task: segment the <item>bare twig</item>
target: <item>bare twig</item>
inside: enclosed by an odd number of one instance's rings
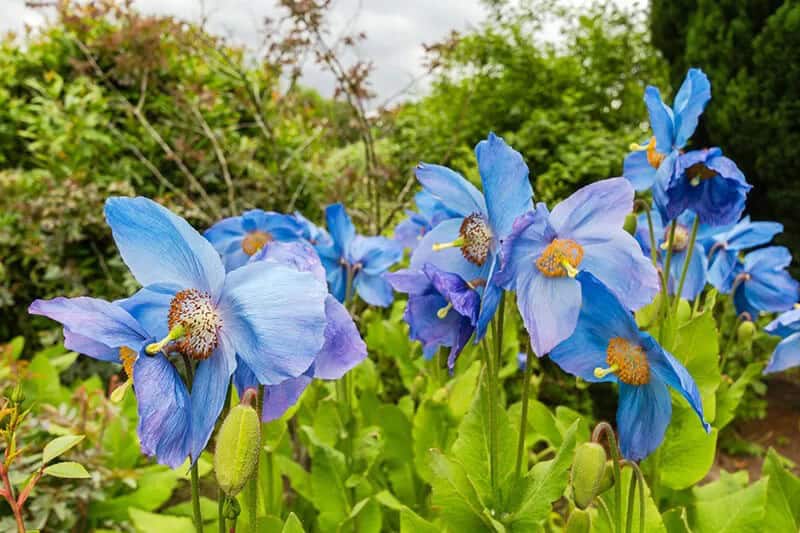
[[[236,206],[235,192],[234,185],[224,153],[215,133],[206,121],[197,105],[192,102],[187,100],[187,104],[195,117],[201,126],[206,136],[211,143],[222,172],[224,180],[226,184],[230,212],[233,214],[239,213]]]

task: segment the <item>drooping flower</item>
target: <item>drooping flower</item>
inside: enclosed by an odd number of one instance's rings
[[[744,260],[736,265],[731,286],[719,288],[720,292],[727,292],[732,291],[737,314],[748,313],[753,320],[762,312],[780,312],[789,310],[798,300],[798,282],[792,278],[786,269],[791,262],[791,254],[787,248],[780,246],[771,246],[752,251],[745,255]]]
[[[392,303],[393,295],[391,287],[384,277],[389,268],[402,258],[403,248],[392,240],[380,236],[366,237],[356,234],[355,228],[343,205],[337,203],[327,207],[326,212],[327,227],[332,239],[330,246],[317,246],[317,250],[325,268],[330,292],[341,302],[356,294],[370,305],[386,307]],[[347,287],[349,278],[351,287]],[[349,288],[350,294],[346,294]]]
[[[424,264],[421,271],[406,268],[386,276],[397,292],[403,292],[409,295],[408,301],[404,314],[404,319],[410,326],[410,338],[420,341],[423,345],[423,353],[426,359],[431,359],[442,345],[451,348],[448,358],[448,367],[452,371],[456,360],[475,330],[480,304],[480,298],[475,288],[457,274],[445,272],[431,264]]]
[[[744,211],[746,196],[752,186],[747,183],[743,174],[732,160],[724,156],[718,147],[693,151],[680,155],[676,160],[674,172],[667,183],[665,190],[665,204],[663,210],[667,220],[673,220],[687,209],[694,211],[702,223],[714,226],[722,226],[736,222]]]
[[[783,338],[776,347],[772,355],[768,364],[764,370],[764,373],[773,373],[782,371],[792,367],[800,365],[800,309],[797,305],[793,309],[783,313],[765,327],[765,331],[771,334]]]
[[[458,214],[458,218],[446,219],[425,235],[411,257],[410,268],[419,271],[428,263],[445,272],[453,273],[475,286],[482,286],[481,295],[482,302],[477,327],[476,339],[481,339],[496,310],[502,291],[493,278],[500,266],[499,256],[502,242],[511,232],[514,219],[531,210],[533,193],[528,177],[528,169],[521,155],[506,144],[504,140],[490,132],[487,139],[477,144],[475,151],[484,194],[458,173],[443,166],[420,163],[416,169],[416,175],[425,190],[443,202],[447,208]]]
[[[662,442],[672,414],[670,387],[683,396],[696,413],[707,432],[711,429],[704,419],[702,403],[696,383],[683,365],[671,354],[663,349],[652,336],[639,330],[631,313],[607,287],[588,272],[580,272],[577,277],[584,294],[577,326],[572,336],[552,350],[549,357],[565,371],[591,382],[614,382],[618,384],[620,397],[617,413],[617,425],[621,452],[628,460],[642,460],[654,451]]]
[[[408,218],[398,224],[394,233],[394,239],[399,242],[406,248],[414,250],[426,233],[442,221],[460,216],[457,213],[448,209],[442,201],[424,189],[415,195],[415,200],[419,212],[406,211]]]
[[[659,90],[651,85],[646,88],[644,98],[649,114],[653,135],[648,142],[629,154],[624,161],[623,174],[633,185],[637,191],[648,190],[653,186],[658,175],[663,182],[669,177],[679,150],[683,148],[694,133],[700,116],[711,97],[710,84],[705,74],[700,69],[692,68],[688,72],[675,98],[671,108],[662,101]]]
[[[771,241],[774,236],[783,231],[783,225],[775,222],[751,222],[749,217],[745,217],[735,225],[722,232],[713,235],[713,243],[709,250],[709,281],[719,290],[729,291],[732,286],[740,253],[746,250],[766,244]]]
[[[300,375],[308,369],[324,342],[326,287],[311,274],[266,262],[255,262],[226,273],[219,255],[211,244],[181,218],[147,198],[112,198],[106,201],[105,214],[121,256],[143,288],[133,296],[119,303],[138,321],[148,339],[162,339],[146,345],[136,361],[148,361],[148,372],[141,377],[134,368],[134,386],[140,402],[153,411],[139,421],[148,437],[142,441],[145,452],[158,454],[159,460],[176,467],[188,455],[195,459],[205,447],[222,408],[237,356],[244,361],[261,384],[276,384]],[[106,331],[78,330],[76,323],[85,321],[80,315],[58,315],[60,306],[71,312],[64,302],[35,303],[34,311],[40,310],[65,324],[67,330],[110,347],[116,347],[105,335],[114,335],[113,328]],[[178,354],[196,363],[190,394],[168,357]]]
[[[325,300],[325,318],[324,343],[310,367],[300,376],[288,379],[276,385],[269,385],[264,388],[262,420],[267,421],[279,418],[294,404],[313,379],[338,380],[367,357],[367,349],[353,320],[343,305],[329,293]],[[286,243],[276,243],[263,249],[250,260],[254,262],[264,262],[288,267],[298,271],[311,273],[320,282],[325,283],[326,277],[325,271],[315,250],[306,242],[298,241]],[[247,388],[258,387],[259,381],[245,362],[238,358],[234,381],[241,396]]]
[[[517,304],[530,337],[532,347],[537,355],[542,356],[571,335],[576,325],[583,297],[580,283],[574,278],[579,271],[589,271],[601,280],[618,295],[628,309],[635,310],[651,302],[659,288],[658,273],[632,236],[623,229],[625,218],[632,211],[634,190],[624,178],[614,178],[593,183],[580,189],[549,212],[543,204],[515,221],[512,233],[503,244],[503,268],[496,280],[505,288],[516,291]]]
[[[673,240],[668,289],[670,295],[675,294],[686,260],[689,255],[690,236],[695,217],[694,213],[687,211],[680,216],[675,222],[675,232]],[[681,297],[688,300],[693,300],[703,291],[707,280],[708,264],[700,233],[709,231],[701,226],[693,247],[682,291]],[[664,227],[658,210],[653,209],[650,214],[652,222],[656,246],[657,261],[660,267],[664,268],[665,257],[669,247],[669,237],[671,230],[671,225]],[[635,236],[646,256],[651,256],[651,243],[646,214],[642,213],[638,218],[637,230]]]

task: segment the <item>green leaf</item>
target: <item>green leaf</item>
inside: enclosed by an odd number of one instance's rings
[[[696,505],[689,508],[689,524],[694,533],[761,533],[765,531],[764,523],[768,480],[762,479],[749,487],[714,499],[698,501]]]
[[[474,361],[465,372],[459,374],[448,383],[448,403],[452,416],[460,420],[467,412],[471,404],[470,399],[474,397],[476,387],[480,373],[481,365],[479,361]]]
[[[651,497],[649,487],[645,488],[645,526],[644,530],[648,533],[667,532],[658,509]],[[630,482],[634,471],[628,467],[623,469],[621,476],[621,509],[623,514],[622,519],[623,525],[626,520]],[[593,533],[613,533],[614,525],[608,523],[608,519],[604,513],[598,512],[593,521],[594,525]],[[606,504],[615,522],[616,520],[615,512],[616,506],[616,497],[615,490],[608,490],[600,496]],[[639,488],[637,484],[634,500],[632,527],[629,531],[639,531]]]
[[[349,490],[345,484],[347,476],[345,457],[341,452],[321,443],[315,443],[313,447],[311,467],[311,475],[312,503],[320,513],[319,520],[321,529],[326,531],[335,529],[350,515],[350,506],[347,496]]]
[[[128,513],[131,521],[136,531],[143,533],[161,532],[178,533],[195,533],[195,528],[192,519],[184,517],[173,516],[153,513],[134,508],[130,508]]]
[[[521,532],[536,530],[541,522],[546,519],[550,512],[552,502],[561,497],[568,483],[569,471],[573,456],[576,443],[575,435],[579,422],[575,421],[565,434],[563,442],[552,460],[537,463],[523,479],[521,488],[515,480],[511,482],[505,493],[510,495],[509,511],[513,514],[509,522],[512,531]]]
[[[82,465],[76,462],[67,461],[69,462],[62,462],[50,465],[44,469],[44,473],[53,477],[75,479],[81,479],[90,478],[90,475]]]
[[[312,501],[313,498],[311,484],[311,475],[300,465],[295,462],[289,457],[282,455],[276,455],[275,459],[278,469],[282,475],[287,477],[293,490],[308,501]]]
[[[61,455],[81,442],[86,437],[83,435],[71,435],[59,437],[49,442],[45,447],[42,453],[42,460],[44,464],[48,463]]]
[[[21,336],[17,336],[8,343],[5,348],[6,354],[12,361],[17,360],[22,353],[25,343],[25,339]]]
[[[692,533],[688,525],[687,512],[684,507],[675,507],[663,513],[661,517],[668,533]]]
[[[711,312],[706,312],[693,318],[679,327],[674,345],[670,351],[687,369],[697,384],[701,397],[706,421],[710,423],[714,422],[716,413],[716,391],[721,380],[721,375],[718,363],[719,350],[716,323]],[[685,399],[680,401],[685,404]]]
[[[763,363],[751,363],[745,369],[736,381],[730,385],[723,380],[721,383],[716,395],[717,401],[717,415],[714,425],[720,430],[734,420],[735,413],[748,386],[752,383],[756,382],[760,376],[764,365]]]
[[[484,506],[472,481],[468,477],[465,469],[459,462],[447,458],[438,450],[430,450],[431,466],[434,475],[432,482],[432,503],[441,510],[441,517],[450,530],[473,531],[482,531],[487,530],[486,518],[483,514]]]
[[[717,430],[713,428],[710,434],[706,433],[695,413],[682,398],[678,401],[674,398],[678,395],[673,391],[673,414],[660,448],[643,462],[643,467],[646,472],[658,467],[663,486],[678,490],[688,488],[703,479],[712,467],[716,450]]]
[[[112,521],[119,522],[127,519],[129,508],[133,507],[147,511],[152,511],[160,507],[169,500],[181,476],[179,472],[160,465],[149,466],[136,471],[140,477],[136,480],[137,484],[136,490],[102,501],[93,502],[89,513],[91,518],[97,520],[108,519]]]
[[[294,512],[290,513],[285,522],[281,533],[305,533],[305,530],[301,522],[297,516],[293,513]]]
[[[405,509],[400,512],[400,533],[440,533],[441,530],[430,522],[420,517],[409,509]]]
[[[429,462],[429,449],[436,448],[442,450],[448,450],[455,436],[454,421],[449,412],[447,405],[426,398],[422,403],[414,417],[412,434],[413,440],[414,463],[418,474],[424,481],[431,483],[433,474]]]
[[[200,496],[200,500],[201,514],[206,522],[216,519],[218,512],[218,502],[204,496]],[[162,510],[158,512],[169,515],[189,517],[193,517],[193,505],[191,501],[185,501]]]
[[[767,501],[764,530],[777,533],[795,533],[800,531],[800,478],[796,477],[783,465],[779,456],[774,450],[770,449],[763,464],[762,473],[762,478],[769,476],[767,495]]]

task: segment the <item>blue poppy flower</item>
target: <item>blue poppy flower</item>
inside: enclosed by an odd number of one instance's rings
[[[648,110],[653,134],[647,144],[639,147],[624,159],[623,176],[630,180],[636,190],[641,191],[650,189],[658,179],[664,181],[669,177],[679,150],[683,148],[695,131],[700,116],[711,97],[710,84],[706,76],[701,70],[694,68],[689,70],[675,98],[671,108],[665,105],[657,88],[649,85],[645,91],[644,100]]]
[[[394,232],[394,239],[402,244],[404,248],[409,248],[413,251],[427,232],[444,220],[459,217],[458,213],[447,208],[443,202],[424,189],[415,195],[415,200],[419,212],[406,211],[408,218],[397,225]]]
[[[753,320],[762,312],[781,312],[791,309],[798,300],[798,282],[792,278],[786,269],[791,262],[792,256],[787,248],[780,246],[771,246],[752,251],[745,255],[744,260],[736,264],[734,271],[733,280],[729,289],[732,293],[738,315],[747,312]],[[726,292],[727,287],[722,287],[719,292]]]
[[[318,226],[302,215],[299,211],[295,211],[294,216],[295,220],[300,224],[302,237],[311,244],[316,247],[324,247],[332,245],[332,239],[326,230]]]
[[[449,219],[440,223],[424,237],[412,255],[410,265],[411,269],[421,271],[424,265],[429,263],[444,271],[456,274],[465,280],[482,287],[482,303],[478,321],[476,340],[482,338],[499,302],[502,291],[492,279],[500,266],[499,257],[502,241],[510,234],[514,220],[519,216],[531,210],[533,193],[528,176],[529,171],[521,155],[506,144],[504,140],[490,132],[488,139],[477,144],[475,151],[484,194],[459,174],[443,166],[420,163],[416,169],[416,175],[425,190],[443,202],[447,208],[458,214],[458,218]]]
[[[743,174],[732,160],[723,156],[719,147],[688,152],[680,155],[676,160],[674,172],[667,183],[664,193],[665,197],[663,212],[667,220],[673,220],[687,209],[694,211],[702,223],[714,226],[723,226],[737,221],[744,210],[746,197],[752,186],[747,183]]]
[[[325,300],[325,318],[324,343],[310,367],[300,376],[288,379],[276,385],[265,386],[262,415],[262,420],[266,422],[279,418],[294,404],[313,379],[338,380],[367,357],[367,349],[353,320],[343,305],[329,293]],[[251,262],[264,262],[288,267],[301,272],[308,272],[324,284],[327,276],[315,249],[305,242],[299,241],[285,243],[277,242],[263,249],[251,258]],[[241,397],[247,388],[257,387],[259,383],[256,377],[245,362],[239,359],[234,376],[234,382]]]
[[[683,365],[660,346],[652,336],[639,330],[631,313],[607,287],[588,272],[580,272],[577,277],[584,294],[577,326],[572,336],[552,350],[549,357],[564,370],[589,382],[613,382],[618,384],[620,397],[617,415],[620,448],[624,457],[630,460],[642,460],[654,451],[662,442],[672,414],[670,387],[683,396],[698,416],[706,431],[710,433],[710,427],[704,420],[702,403],[696,383]]]
[[[765,327],[765,331],[773,335],[780,336],[782,339],[776,347],[763,373],[770,373],[779,372],[795,366],[800,366],[800,309],[796,306],[791,310],[783,313]]]
[[[530,337],[532,347],[538,356],[542,356],[571,335],[575,328],[583,297],[580,283],[574,278],[579,270],[589,271],[611,288],[629,309],[637,309],[651,302],[660,287],[658,273],[632,236],[623,229],[624,220],[633,208],[634,189],[624,178],[614,178],[596,182],[582,188],[555,207],[551,214],[542,203],[533,211],[522,216],[515,221],[512,232],[503,244],[503,267],[496,281],[503,287],[516,291],[517,304]]]
[[[676,225],[671,257],[668,289],[670,296],[675,293],[689,252],[690,236],[695,217],[694,213],[686,211],[675,221]],[[701,232],[707,232],[708,228],[701,225],[693,248],[682,292],[681,297],[688,300],[694,300],[702,291],[706,285],[708,274],[708,265],[705,250],[702,244]],[[663,268],[671,230],[671,226],[664,227],[658,210],[653,209],[650,214],[653,225],[654,235],[657,248],[656,252],[658,265]],[[651,244],[646,214],[642,213],[638,217],[637,230],[635,236],[646,256],[651,256]]]
[[[783,231],[783,225],[775,222],[751,222],[749,217],[745,217],[732,227],[713,235],[713,243],[708,251],[710,260],[709,273],[709,280],[713,286],[724,292],[730,292],[736,272],[736,267],[739,262],[739,253],[745,250],[757,247],[770,242],[774,236]]]
[[[433,264],[424,264],[422,270],[404,269],[387,275],[387,279],[398,292],[403,292],[409,295],[404,317],[410,328],[410,338],[420,341],[423,345],[423,355],[429,360],[441,346],[451,347],[448,359],[448,368],[452,371],[456,360],[475,330],[478,318],[480,299],[474,287],[458,275],[442,271]]]
[[[331,236],[331,244],[327,246],[317,246],[317,250],[325,268],[330,292],[341,302],[357,293],[367,304],[384,307],[388,306],[394,301],[391,287],[384,277],[389,268],[402,258],[403,250],[399,244],[384,237],[366,237],[356,234],[355,228],[343,205],[338,203],[326,207],[326,218],[328,230]],[[351,294],[346,296],[348,275],[352,276]]]
[[[133,376],[138,399],[162,418],[171,421],[148,429],[157,443],[153,448],[143,444],[144,449],[175,466],[188,455],[195,459],[205,447],[222,408],[237,356],[248,365],[261,384],[276,384],[300,375],[308,369],[324,342],[326,286],[308,273],[265,262],[256,262],[226,273],[219,255],[211,244],[181,218],[147,198],[112,198],[106,201],[105,214],[121,256],[143,289],[119,304],[142,325],[142,336],[162,340],[147,345],[144,351],[155,357],[138,357],[136,362],[149,361],[146,377]],[[196,363],[190,396],[177,372],[160,352],[169,355],[179,353]],[[92,341],[114,348],[102,331],[78,329],[71,321],[66,329]],[[167,413],[160,407],[163,398],[172,397],[174,410]],[[60,301],[44,310],[59,321],[67,318],[55,316]],[[85,320],[78,315],[76,322]]]
[[[290,241],[302,238],[303,232],[303,226],[294,217],[274,212],[268,212],[258,209],[254,209],[237,216],[231,217],[221,220],[205,231],[204,235],[222,257],[226,270],[231,271],[247,263],[249,258],[265,246],[274,241]]]

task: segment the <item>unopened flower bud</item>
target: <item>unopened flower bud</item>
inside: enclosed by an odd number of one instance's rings
[[[605,451],[602,445],[592,442],[580,444],[575,450],[575,456],[571,473],[571,482],[573,498],[576,506],[580,509],[586,509],[592,502],[599,491],[603,476],[607,459]]]
[[[570,515],[566,526],[565,533],[589,533],[591,529],[591,517],[589,512],[576,508],[575,508]]]
[[[598,487],[597,495],[604,493],[607,490],[611,488],[614,484],[614,470],[612,461],[607,461],[604,468],[603,475]]]
[[[634,235],[637,229],[637,217],[635,213],[631,213],[626,216],[626,218],[624,222],[623,229],[630,234]]]
[[[746,320],[739,324],[737,331],[737,341],[744,343],[750,343],[755,335],[756,329],[755,325],[752,321]]]
[[[239,493],[253,474],[256,466],[260,449],[260,422],[257,412],[249,405],[241,404],[232,408],[219,429],[214,460],[215,471],[218,485],[228,496],[232,497]]]
[[[16,404],[20,404],[24,401],[25,397],[22,389],[21,384],[17,384],[12,391],[10,397],[11,401]]]
[[[235,498],[231,497],[227,497],[224,504],[223,509],[223,514],[224,518],[228,520],[235,521],[238,517],[241,511],[240,506],[238,502]]]

